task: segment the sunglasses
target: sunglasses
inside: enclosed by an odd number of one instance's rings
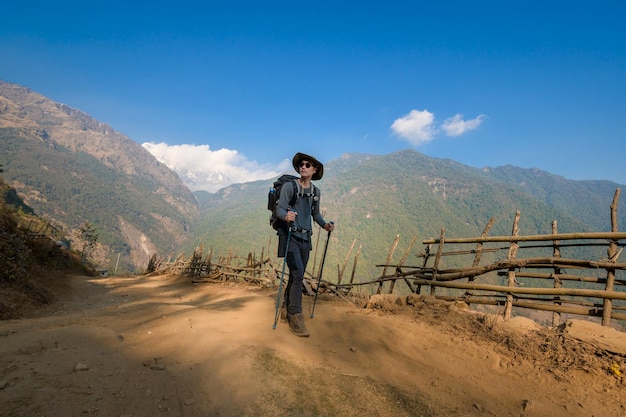
[[[307,162],[301,162],[299,166],[302,167],[310,168],[312,165],[311,163]]]

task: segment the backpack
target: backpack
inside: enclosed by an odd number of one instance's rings
[[[294,188],[296,191],[289,203],[290,208],[294,206],[298,197],[309,196],[300,192],[300,188],[296,181],[298,177],[288,174],[283,174],[274,182],[268,193],[268,204],[267,208],[271,211],[269,222],[273,229],[277,230],[281,229],[286,230],[287,226],[286,222],[277,216],[276,211],[281,191],[284,185],[288,183],[292,183]],[[313,184],[313,195],[319,197],[319,189]],[[312,205],[312,212],[314,212],[316,203],[319,200],[314,197]]]

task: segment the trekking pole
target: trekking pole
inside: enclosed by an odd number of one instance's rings
[[[282,291],[284,279],[285,270],[285,266],[287,262],[287,259],[291,234],[291,226],[289,226],[286,245],[285,250],[284,258],[278,292],[277,296],[276,303],[275,317],[273,325],[273,329],[276,329],[279,316],[280,302]]]
[[[314,311],[319,291],[319,288],[322,276],[323,269],[329,242],[331,231],[328,231],[327,239],[325,244],[325,248],[323,254],[321,262],[320,267],[317,283],[314,300],[310,316],[310,318],[314,318]],[[334,221],[329,223],[334,224]]]

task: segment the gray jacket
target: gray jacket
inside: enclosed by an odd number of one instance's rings
[[[288,209],[294,193],[298,192],[298,197],[291,209],[298,213],[295,220],[292,225],[292,236],[304,240],[309,240],[312,233],[312,219],[323,228],[326,223],[319,210],[321,190],[312,183],[310,188],[306,189],[301,189],[300,185],[292,182],[290,185],[285,184],[281,192],[276,212],[279,218],[284,218],[287,214]],[[279,234],[284,233],[284,231],[279,230]]]

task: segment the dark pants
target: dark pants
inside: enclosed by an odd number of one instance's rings
[[[302,307],[303,285],[304,275],[308,261],[311,248],[311,242],[291,237],[286,258],[289,269],[289,279],[285,291],[285,301],[289,315],[302,313]]]

